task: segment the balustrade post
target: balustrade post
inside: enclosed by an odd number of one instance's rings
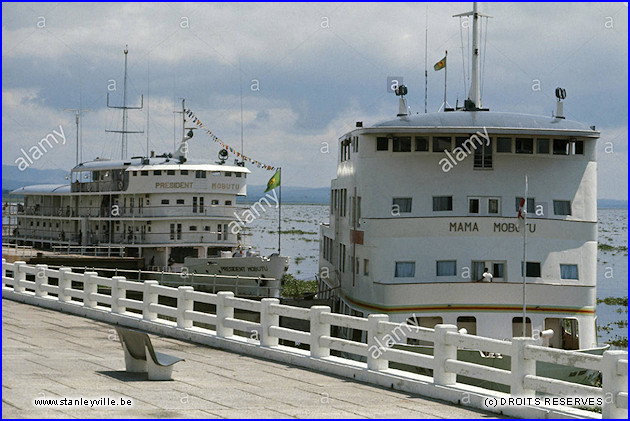
[[[536,375],[536,360],[527,359],[524,354],[526,346],[536,344],[536,339],[525,337],[516,337],[512,339],[511,362],[511,376],[510,393],[512,396],[525,397],[531,397],[535,396],[535,391],[530,389],[526,389],[524,383],[525,376],[530,375]]]
[[[111,290],[112,303],[111,308],[111,312],[115,314],[124,314],[126,311],[126,306],[120,303],[120,299],[126,298],[126,289],[122,286],[122,282],[126,280],[126,278],[122,276],[114,276],[112,278],[113,284]]]
[[[71,301],[71,297],[66,294],[66,290],[71,288],[71,281],[68,275],[72,273],[71,268],[65,267],[61,267],[58,272],[59,272],[58,281],[58,298],[60,302],[67,302]]]
[[[233,335],[233,329],[225,326],[225,319],[234,317],[234,307],[228,303],[228,299],[234,298],[234,293],[230,291],[220,291],[217,294],[216,317],[217,315],[216,324],[216,332],[218,337],[227,338],[231,338]]]
[[[6,259],[3,258],[2,261],[2,288],[4,289],[6,285],[5,282],[6,274],[6,270],[5,266],[6,262]]]
[[[98,302],[91,296],[97,293],[98,289],[98,285],[95,278],[98,276],[97,272],[90,271],[83,274],[83,290],[84,294],[83,301],[84,307],[89,308],[95,308]]]
[[[37,270],[35,281],[35,295],[38,297],[44,297],[48,296],[48,292],[43,290],[42,285],[48,285],[48,277],[46,271],[48,266],[44,264],[39,264],[35,266]]]
[[[316,358],[324,358],[330,356],[330,348],[327,346],[322,346],[320,343],[321,338],[325,336],[331,336],[331,325],[328,323],[321,322],[321,315],[324,313],[331,313],[331,308],[328,306],[313,306],[310,310],[310,347],[311,357]]]
[[[144,281],[143,302],[143,319],[147,321],[153,321],[157,319],[157,313],[151,310],[151,304],[158,304],[158,294],[155,292],[153,292],[153,287],[158,286],[158,282],[153,280]]]
[[[194,307],[194,301],[190,295],[193,291],[194,293],[194,288],[190,286],[179,286],[177,293],[177,324],[178,328],[184,328],[184,329],[193,327],[193,320],[186,318],[186,311],[193,311]]]
[[[265,346],[269,347],[273,346],[277,346],[279,342],[279,338],[270,334],[270,326],[279,326],[279,315],[273,313],[270,305],[279,304],[279,300],[275,298],[263,298],[261,301],[261,311],[260,316],[261,330],[260,335],[261,333],[260,342],[261,346]]]
[[[454,385],[456,382],[456,374],[447,371],[445,365],[448,359],[457,360],[457,346],[447,344],[446,339],[446,335],[450,332],[457,333],[457,327],[453,325],[443,324],[437,324],[435,328],[434,359],[433,376],[434,383],[438,385]]]
[[[620,392],[628,392],[628,378],[627,371],[620,374],[618,368],[618,362],[623,359],[627,360],[628,356],[628,352],[617,350],[612,350],[603,352],[602,363],[602,389],[604,401],[602,407],[602,418],[616,418],[627,419],[628,412],[627,409],[618,407],[617,396]]]
[[[368,317],[368,323],[367,338],[368,342],[367,355],[367,366],[369,370],[374,370],[379,371],[388,369],[389,362],[385,356],[383,355],[387,349],[382,347],[386,345],[384,339],[384,333],[383,329],[379,328],[379,322],[389,322],[389,316],[381,314],[370,314]]]
[[[14,264],[14,281],[13,288],[15,292],[25,292],[25,288],[22,282],[26,280],[26,273],[23,268],[27,263],[23,261],[15,261]]]

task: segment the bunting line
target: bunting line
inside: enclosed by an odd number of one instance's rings
[[[273,166],[268,165],[244,155],[234,149],[225,143],[215,135],[212,132],[206,125],[202,123],[200,119],[189,109],[185,112],[189,119],[189,121],[196,125],[207,133],[213,141],[220,144],[222,147],[243,160],[249,162],[258,167],[269,171],[277,169]]]

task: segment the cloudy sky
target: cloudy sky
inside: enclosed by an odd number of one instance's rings
[[[149,150],[172,152],[174,139],[174,113],[182,99],[226,143],[240,149],[241,112],[240,105],[242,88],[245,155],[282,168],[285,185],[319,187],[328,186],[335,174],[336,139],[360,120],[366,125],[395,117],[398,101],[386,90],[388,76],[402,76],[409,89],[408,100],[413,112],[424,112],[425,29],[428,15],[429,111],[438,111],[443,95],[443,72],[434,72],[431,67],[449,51],[448,101],[451,105],[466,98],[468,57],[463,61],[462,44],[467,51],[469,33],[453,15],[471,10],[472,3],[327,3],[273,4],[130,3],[124,4],[2,3],[2,164],[14,166],[21,147],[28,149],[61,125],[69,142],[56,147],[32,165],[36,169],[69,169],[74,163],[74,115],[65,109],[85,107],[82,134],[84,159],[120,157],[120,135],[104,132],[121,128],[121,111],[106,108],[106,91],[114,80],[117,88],[109,99],[113,105],[121,105],[125,44],[129,45],[129,104],[136,105],[144,93],[145,109],[129,112],[129,130],[147,130],[147,107],[149,111]],[[602,132],[599,149],[599,197],[627,199],[627,158],[628,48],[627,3],[482,3],[479,10],[493,17],[483,29],[488,39],[482,43],[484,59],[483,105],[493,110],[548,115],[555,109],[554,88],[559,85],[567,89],[566,117],[594,125]],[[190,145],[193,157],[214,160],[220,147],[199,131]],[[129,156],[146,154],[147,134],[129,135]],[[265,184],[271,173],[255,168],[249,184]],[[326,154],[324,142],[330,142],[330,153]]]

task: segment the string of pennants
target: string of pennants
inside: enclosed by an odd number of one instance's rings
[[[186,112],[186,116],[188,117],[189,121],[196,125],[203,130],[210,136],[212,140],[220,144],[222,147],[243,160],[249,162],[259,168],[271,171],[277,169],[273,166],[268,165],[244,155],[236,150],[225,143],[215,135],[212,132],[206,125],[202,123],[200,119],[189,109]]]

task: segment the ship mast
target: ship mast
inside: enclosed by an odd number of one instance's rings
[[[468,98],[476,108],[481,108],[480,80],[479,63],[479,39],[480,35],[479,18],[477,11],[477,2],[473,2],[472,21],[472,29],[473,33],[472,40],[472,58],[471,81],[470,91]]]
[[[107,94],[107,108],[121,109],[123,110],[122,123],[122,130],[106,130],[106,132],[121,133],[122,137],[121,142],[121,159],[124,160],[127,158],[127,151],[128,147],[127,134],[131,134],[144,133],[144,131],[131,131],[127,130],[127,123],[128,118],[127,114],[127,110],[132,109],[143,109],[143,95],[141,95],[141,105],[136,107],[127,106],[127,66],[128,48],[126,44],[124,52],[125,58],[123,93],[123,106],[111,106],[109,103],[109,91]]]
[[[465,109],[469,111],[475,111],[482,108],[481,99],[481,84],[480,61],[480,47],[479,47],[481,35],[480,17],[484,17],[489,18],[490,16],[478,13],[478,2],[473,2],[473,11],[456,15],[454,17],[472,16],[472,58],[471,83],[468,98],[465,102]]]

